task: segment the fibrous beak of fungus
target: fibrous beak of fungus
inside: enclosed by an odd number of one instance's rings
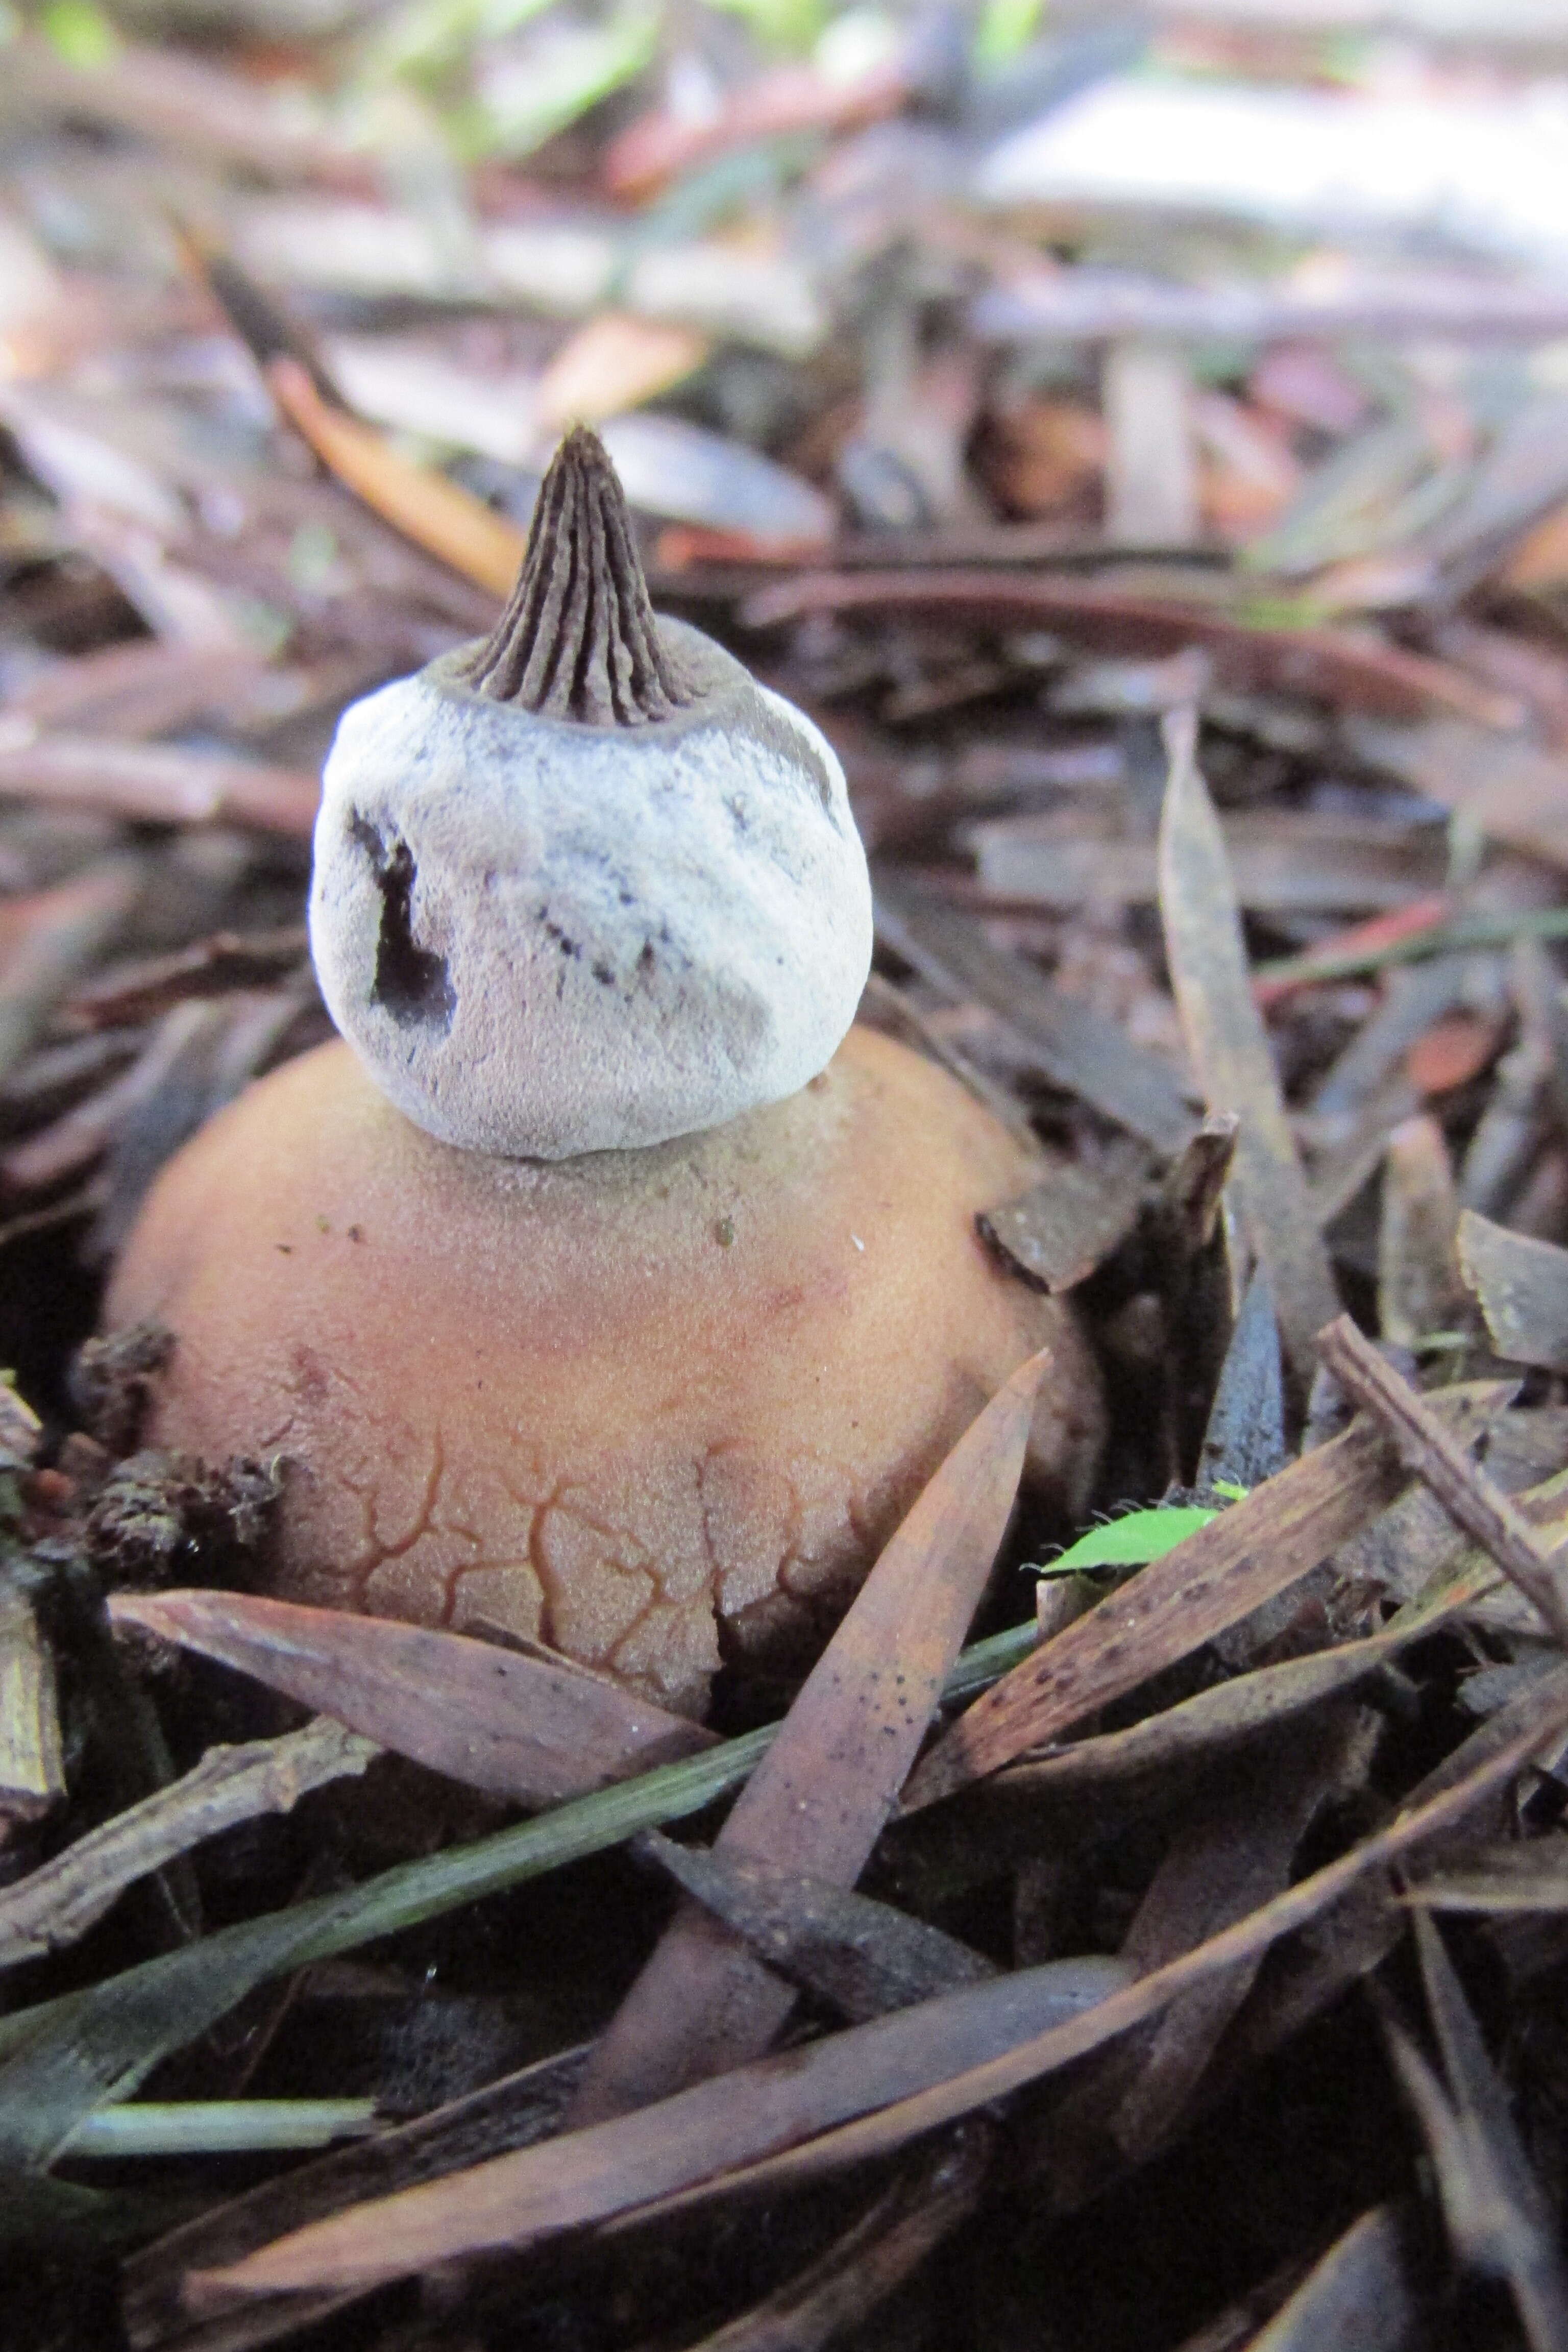
[[[549,719],[596,726],[637,727],[668,718],[696,702],[701,689],[676,647],[663,640],[653,610],[623,492],[606,452],[595,435],[579,425],[562,443],[542,484],[521,575],[496,628],[462,665],[461,675],[476,693]]]

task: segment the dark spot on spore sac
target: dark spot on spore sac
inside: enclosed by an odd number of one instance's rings
[[[378,828],[353,811],[350,819],[350,837],[370,858],[374,878],[383,901],[371,997],[401,1026],[425,1026],[444,1033],[449,1032],[457,1001],[446,959],[418,945],[413,934],[412,900],[417,869],[408,844],[394,834],[390,844]]]
[[[614,970],[606,961],[601,960],[595,962],[592,967],[592,971],[595,981],[603,986],[613,986],[616,977]]]
[[[580,958],[583,952],[582,947],[559,925],[550,919],[547,908],[541,908],[537,919],[545,935],[555,942],[561,954],[564,957],[574,960]]]

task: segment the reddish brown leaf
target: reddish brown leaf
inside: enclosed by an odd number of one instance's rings
[[[214,1657],[466,1785],[528,1805],[546,1805],[711,1745],[713,1735],[598,1677],[527,1657],[460,1635],[374,1618],[220,1591],[187,1591],[157,1595],[117,1595],[110,1602],[114,1620]]]
[[[42,730],[69,729],[126,740],[149,740],[224,709],[225,701],[251,689],[262,670],[256,649],[243,644],[227,646],[171,639],[145,638],[121,642],[58,661],[7,697],[7,716],[27,719]]]
[[[1451,894],[1439,892],[1421,897],[1411,903],[1348,928],[1320,941],[1289,961],[1289,970],[1253,975],[1252,992],[1260,1009],[1268,1011],[1298,991],[1314,984],[1321,964],[1326,977],[1332,974],[1340,959],[1378,953],[1438,929],[1452,919],[1456,908]]]
[[[1141,1977],[1256,1910],[1287,1886],[1295,1853],[1321,1806],[1370,1757],[1376,1724],[1366,1710],[1344,1709],[1259,1743],[1233,1774],[1214,1778],[1178,1824],[1121,1945],[1121,1956]],[[1160,2020],[1136,2031],[1085,2065],[1051,2112],[1040,2138],[1053,2211],[1075,2210],[1128,2169],[1145,2162],[1179,2130],[1224,2032],[1248,1994],[1262,1955],[1178,1998]]]
[[[1035,1289],[1060,1295],[1085,1280],[1131,1232],[1142,1205],[1148,1171],[1147,1157],[1135,1144],[1108,1152],[1090,1165],[1068,1161],[1056,1165],[1024,1193],[981,1214],[976,1221],[982,1236],[1014,1274]]]
[[[1489,1066],[1502,1040],[1503,1025],[1498,1018],[1459,1008],[1440,1019],[1410,1049],[1405,1060],[1408,1076],[1424,1097],[1444,1094],[1469,1082]]]
[[[1384,1169],[1378,1247],[1378,1322],[1384,1340],[1414,1349],[1432,1334],[1451,1328],[1461,1318],[1465,1306],[1457,1255],[1458,1202],[1446,1139],[1436,1119],[1423,1116],[1402,1123],[1391,1135]]]
[[[996,1974],[994,1964],[942,1931],[873,1898],[800,1873],[780,1871],[699,1845],[684,1846],[657,1832],[646,1832],[635,1843],[639,1858],[654,1860],[691,1897],[727,1926],[775,1969],[853,2023]],[[0,1919],[4,1918],[5,1895],[0,1893]]]

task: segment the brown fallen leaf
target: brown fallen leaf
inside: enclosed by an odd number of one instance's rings
[[[235,2261],[281,2235],[335,2214],[358,2200],[381,2197],[547,2137],[558,2127],[570,2091],[579,2076],[587,2051],[581,2046],[540,2061],[372,2138],[353,2142],[205,2210],[130,2256],[123,2270],[121,2305],[126,2335],[135,2352],[178,2345],[179,2352],[244,2352],[290,2336],[353,2298],[330,2293],[255,2300],[240,2313],[193,2331],[180,2289],[188,2271]]]
[[[1268,628],[1224,612],[1079,575],[1017,575],[977,569],[817,572],[758,592],[742,609],[747,624],[762,629],[818,613],[874,614],[879,620],[939,613],[984,627],[1016,627],[1032,621],[1089,647],[1111,653],[1158,656],[1199,645],[1212,656],[1216,681],[1228,688],[1303,696],[1376,718],[1415,720],[1435,712],[1450,713],[1474,729],[1510,729],[1518,720],[1518,701],[1481,687],[1457,668],[1351,630],[1322,627]]]
[[[562,2226],[608,2218],[783,2146],[874,2103],[992,2056],[1060,2019],[1057,1963],[972,1986],[691,2086],[656,2104],[590,2126],[566,2130],[538,2148],[496,2158],[429,2185],[358,2205],[265,2246],[239,2263],[186,2280],[186,2305],[200,2317],[226,2310],[237,2294],[366,2287],[452,2255],[526,2243]]]
[[[14,1966],[79,1938],[101,1917],[128,1885],[223,1830],[267,1812],[288,1812],[302,1794],[332,1780],[362,1772],[381,1751],[376,1742],[324,1717],[280,1738],[210,1749],[190,1772],[101,1824],[19,1881],[0,1891],[0,1969]]]
[[[741,1937],[778,1973],[828,2004],[848,2021],[858,2021],[998,1973],[993,1962],[942,1932],[881,1902],[799,1872],[786,1872],[699,1846],[685,1847],[658,1832],[646,1832],[634,1843],[634,1853],[656,1863],[687,1893]],[[1093,1998],[1112,1987],[1095,1983]]]
[[[710,352],[710,339],[688,327],[640,319],[623,312],[603,311],[576,330],[553,355],[535,386],[534,413],[538,425],[559,432],[576,423],[595,425],[670,389],[702,365]]]
[[[252,646],[202,645],[181,639],[147,638],[121,643],[59,660],[6,698],[6,717],[27,719],[41,730],[69,730],[121,740],[149,740],[221,711],[228,700],[244,696],[264,674],[261,657]]]
[[[963,1715],[913,1775],[904,1793],[905,1811],[918,1808],[1058,1737],[1063,1730],[1192,1651],[1309,1571],[1394,1500],[1405,1480],[1394,1450],[1371,1423],[1362,1420],[1342,1434],[1295,1462],[1136,1575],[1001,1680]],[[1429,1402],[1458,1436],[1473,1436],[1514,1393],[1510,1383],[1479,1383],[1442,1392]]]
[[[1266,811],[1227,813],[1223,828],[1237,899],[1245,910],[1295,916],[1427,904],[1443,872],[1441,844],[1412,836],[1410,828],[1384,821],[1326,820],[1316,813]],[[1068,913],[1092,899],[1096,904],[1132,906],[1153,902],[1157,889],[1157,858],[1153,840],[1116,835],[1108,817],[1091,829],[1077,810],[1015,813],[968,825],[964,838],[974,853],[978,883],[991,901]]]
[[[0,742],[0,800],[29,799],[61,807],[100,810],[132,822],[168,824],[236,824],[291,838],[309,838],[321,796],[316,778],[306,772],[270,766],[235,754],[172,743],[143,743],[63,732]]]
[[[165,43],[116,41],[112,60],[70,58],[41,30],[20,37],[7,64],[11,99],[40,124],[51,115],[110,124],[173,149],[265,179],[286,182],[319,172],[331,181],[354,183],[365,168],[344,140],[297,115],[295,110],[254,75],[228,69],[216,59],[174,50]]]
[[[991,1782],[986,1797],[1024,1813],[1047,1801],[1066,1807],[1089,1804],[1097,1791],[1127,1783],[1163,1780],[1184,1786],[1194,1769],[1305,1712],[1350,1693],[1382,1664],[1444,1623],[1465,1616],[1503,1583],[1501,1572],[1482,1550],[1460,1548],[1457,1555],[1376,1633],[1236,1675],[1127,1727],[1073,1740],[1040,1760],[1011,1767]],[[1516,1499],[1530,1514],[1560,1512],[1565,1496],[1562,1474]],[[1568,1521],[1557,1517],[1538,1530],[1546,1548],[1568,1538]]]
[[[1352,715],[1345,720],[1349,748],[1360,758],[1469,818],[1482,833],[1561,867],[1568,864],[1568,755],[1539,745],[1523,732],[1499,734],[1457,716],[1414,726],[1394,726]]]
[[[1506,1360],[1553,1370],[1568,1370],[1568,1252],[1553,1244],[1515,1234],[1468,1209],[1459,1218],[1458,1240],[1460,1267],[1466,1286],[1477,1297],[1494,1345]]]
[[[527,1805],[547,1805],[709,1747],[715,1735],[595,1675],[579,1673],[565,1661],[554,1665],[455,1633],[230,1592],[192,1590],[153,1595],[117,1594],[110,1601],[111,1618],[220,1661],[465,1785]]]
[[[789,570],[819,558],[822,545],[821,536],[783,538],[739,527],[722,528],[697,523],[673,523],[658,532],[648,570],[650,587],[662,604],[664,592],[678,595],[687,592],[680,573],[702,566],[743,566],[749,569]]]
[[[691,2352],[811,2352],[866,2319],[975,2208],[995,2148],[995,2128],[979,2121],[966,2125],[931,2149],[815,2262],[759,2305],[691,2347]]]
[[[1550,1557],[1530,1523],[1507,1495],[1473,1462],[1434,1411],[1431,1401],[1400,1377],[1345,1315],[1339,1317],[1319,1338],[1320,1359],[1344,1391],[1382,1423],[1405,1465],[1431,1490],[1455,1522],[1479,1542],[1533,1605],[1560,1644],[1568,1648],[1568,1611]]]
[[[1407,1932],[1407,1910],[1393,1875],[1374,1869],[1354,1883],[1303,1937],[1277,1957],[1222,2046],[1209,2087],[1217,2096],[1247,2078],[1259,2063],[1320,2016],[1352,1985],[1370,1974]],[[1558,1736],[1552,1728],[1568,1695],[1568,1668],[1557,1668],[1538,1678],[1472,1732],[1411,1790],[1404,1802],[1406,1814],[1458,1790],[1500,1754],[1534,1732],[1540,1750],[1548,1757]],[[1464,1866],[1480,1841],[1500,1836],[1514,1808],[1495,1785],[1491,1800],[1468,1823],[1456,1818],[1435,1839],[1427,1862],[1440,1870]]]
[[[1461,2263],[1508,2282],[1531,2352],[1558,2352],[1568,2340],[1568,2271],[1564,2268],[1555,2212],[1532,2168],[1504,2090],[1431,1914],[1418,1910],[1414,1923],[1427,2005],[1442,2059],[1443,2083],[1404,2028],[1385,2014],[1384,2030],[1396,2075],[1414,2108],[1431,2158],[1448,2237]]]
[[[145,887],[147,874],[141,857],[112,853],[51,887],[7,902],[0,910],[0,1079],[6,1077],[35,1043],[56,1007],[86,969],[109,949],[131,918]],[[5,797],[4,753],[0,751],[0,798]]]
[[[30,1598],[8,1577],[0,1580],[0,1843],[8,1822],[40,1818],[65,1797],[67,1790],[54,1661],[44,1640]]]
[[[622,200],[649,196],[671,180],[741,148],[805,132],[847,130],[897,111],[910,92],[910,64],[900,55],[876,63],[847,79],[828,77],[810,63],[781,65],[727,95],[720,107],[695,119],[663,109],[637,117],[608,144],[601,169],[609,194]]]
[[[1052,1083],[1075,1094],[1166,1157],[1184,1149],[1195,1126],[1176,1074],[1159,1056],[1131,1042],[1115,1022],[1058,987],[1023,959],[991,946],[979,922],[880,870],[875,883],[878,935],[922,976],[952,994],[975,998],[1003,1017]]]
[[[890,1539],[787,1715],[771,1750],[735,1803],[715,1845],[718,1853],[850,1885],[865,1864],[917,1752],[1008,1524],[1024,1461],[1033,1405],[1049,1358],[1044,1352],[1019,1367],[957,1443]],[[764,2051],[787,2017],[796,1996],[738,1937],[696,1904],[685,1903],[600,2041],[574,2115],[583,2123],[638,2105]]]
[[[325,400],[299,360],[281,354],[268,361],[264,374],[279,409],[333,476],[398,531],[463,576],[502,598],[510,593],[526,551],[526,534],[461,486],[400,456],[382,434]]]
[[[1038,518],[1099,488],[1105,464],[1107,438],[1104,422],[1096,411],[1080,404],[1057,400],[1037,400],[1008,408],[991,420],[980,458],[987,484],[1005,511],[1014,515]]]
[[[1024,1193],[977,1217],[980,1234],[1009,1269],[1033,1288],[1059,1295],[1083,1281],[1131,1233],[1138,1218],[1148,1172],[1147,1156],[1130,1141],[1125,1150],[1109,1153],[1093,1165],[1071,1162],[1055,1168]]]
[[[1172,1364],[1169,1451],[1174,1475],[1189,1475],[1198,1459],[1218,1402],[1219,1391],[1233,1337],[1232,1234],[1220,1211],[1235,1155],[1237,1121],[1233,1113],[1206,1118],[1166,1173],[1148,1221],[1154,1281],[1159,1293]],[[1270,1299],[1269,1319],[1278,1333]]]
[[[943,1997],[700,2084],[647,2107],[297,2231],[237,2264],[191,2277],[186,2299],[197,2314],[226,2310],[237,2297],[311,2288],[363,2288],[487,2249],[521,2251],[565,2231],[635,2212],[644,2219],[668,2200],[802,2179],[893,2150],[1052,2073],[1163,2011],[1176,1996],[1250,1958],[1342,1899],[1367,1871],[1384,1867],[1459,1820],[1486,1795],[1505,1784],[1568,1720],[1568,1696],[1558,1691],[1553,1709],[1464,1780],[1198,1947],[1070,2021],[1034,2031],[1034,1969]]]
[[[1456,1251],[1458,1206],[1446,1140],[1436,1118],[1420,1117],[1402,1123],[1391,1135],[1384,1171],[1378,1245],[1378,1324],[1384,1340],[1413,1349],[1431,1335],[1453,1328],[1465,1305]]]
[[[1232,1186],[1243,1224],[1269,1274],[1286,1357],[1301,1389],[1309,1376],[1312,1339],[1339,1304],[1327,1250],[1311,1214],[1308,1191],[1266,1031],[1252,995],[1239,916],[1218,820],[1196,761],[1196,713],[1173,713],[1165,725],[1170,766],[1160,833],[1161,911],[1172,981],[1187,1048],[1210,1114],[1233,1113],[1239,1118]]]
[[[1052,2072],[1144,2020],[1149,1992],[1157,1995],[1147,2014],[1269,1944],[1286,1938],[1221,2050],[1215,2072],[1226,2084],[1238,2078],[1227,2063],[1233,2042],[1255,2064],[1391,1948],[1405,1932],[1408,1914],[1390,1892],[1412,1845],[1452,1854],[1469,1843],[1466,1824],[1480,1810],[1500,1821],[1516,1801],[1508,1785],[1515,1775],[1558,1750],[1568,1695],[1568,1670],[1545,1676],[1487,1723],[1415,1786],[1387,1829],[1209,1942],[1109,2000],[1079,2022],[1097,2032],[1065,2034],[1048,2065],[1028,2075]],[[912,2131],[941,2127],[946,2107],[963,2094],[942,2086],[833,2130],[813,2144],[796,2147],[610,2224],[611,2231],[641,2228],[706,2205],[784,2193],[847,2165],[872,2159],[902,2145]],[[993,2098],[1012,2067],[1005,2061],[981,2073]],[[1282,1984],[1289,1989],[1284,2002],[1273,1998]],[[1018,2072],[1032,2063],[1019,2053]]]
[[[1253,973],[1252,994],[1265,1012],[1299,992],[1334,973],[1341,959],[1376,953],[1420,938],[1425,933],[1439,929],[1454,918],[1455,903],[1451,893],[1435,892],[1333,934],[1266,972]]]
[[[1424,2252],[1408,2221],[1387,2204],[1365,2212],[1327,2251],[1260,2333],[1248,2336],[1246,2352],[1359,2352],[1373,2342],[1386,2352],[1401,2352],[1413,2342],[1419,2317]]]
[[[1143,1976],[1258,1908],[1287,1886],[1300,1843],[1330,1797],[1352,1781],[1370,1759],[1366,1710],[1341,1707],[1330,1717],[1263,1740],[1229,1773],[1205,1785],[1201,1801],[1181,1820],[1134,1917],[1120,1954]],[[1164,2013],[1087,2065],[1044,2126],[1041,2147],[1053,2210],[1075,2210],[1121,2171],[1147,2161],[1175,2132],[1221,2036],[1251,1989],[1261,1955],[1178,1998]]]
[[[56,1016],[62,1031],[89,1032],[126,1026],[156,1017],[174,1004],[194,997],[225,993],[285,977],[300,966],[309,954],[308,931],[302,923],[249,935],[223,930],[170,953],[112,968],[76,990]]]
[[[1198,393],[1193,401],[1193,418],[1201,455],[1200,490],[1202,516],[1209,530],[1231,544],[1240,546],[1279,521],[1300,490],[1301,472],[1287,431],[1266,410],[1215,390]]]

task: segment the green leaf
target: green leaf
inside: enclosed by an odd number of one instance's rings
[[[1044,12],[1042,0],[985,0],[974,37],[973,61],[983,72],[1004,67],[1026,47],[1038,31]]]
[[[746,19],[761,40],[774,49],[802,55],[809,51],[823,31],[829,13],[824,0],[709,0],[709,5]]]
[[[1159,1507],[1133,1512],[1088,1532],[1055,1560],[1036,1570],[1042,1576],[1055,1576],[1094,1568],[1142,1566],[1160,1558],[1218,1516],[1216,1509],[1194,1506]]]
[[[635,4],[603,24],[543,23],[531,40],[514,53],[500,47],[479,60],[474,102],[454,110],[449,126],[461,152],[470,161],[498,155],[521,160],[640,73],[652,62],[657,47],[658,18]]]
[[[110,21],[92,0],[47,0],[37,19],[47,37],[68,64],[91,69],[108,65],[117,56],[121,44]]]
[[[373,29],[363,57],[362,74],[369,85],[404,75],[431,77],[458,66],[480,41],[506,37],[545,11],[550,0],[409,0]]]

